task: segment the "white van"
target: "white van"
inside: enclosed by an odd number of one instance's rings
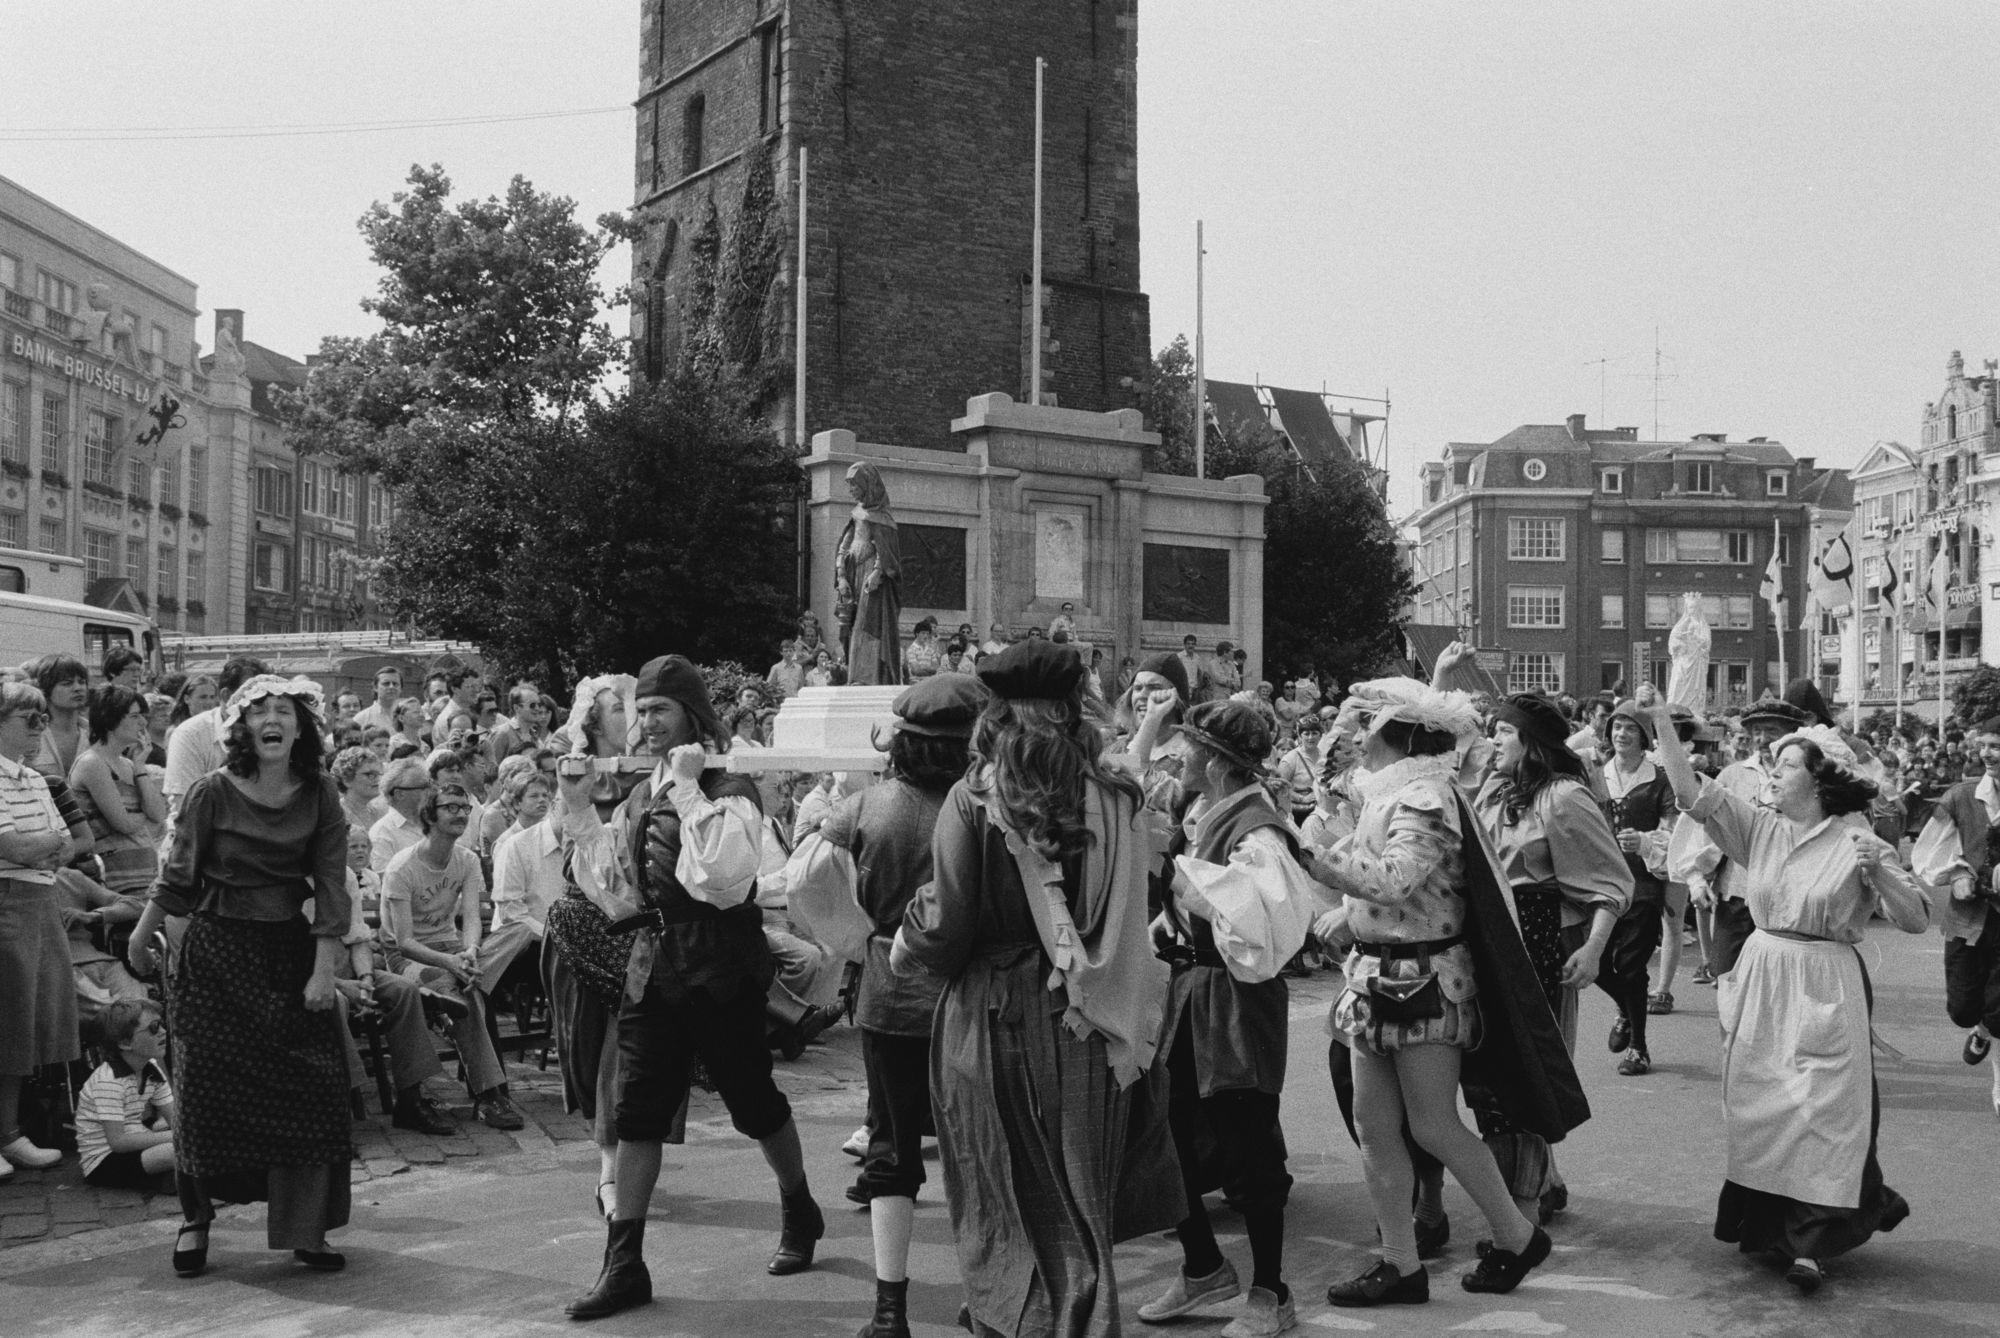
[[[154,624],[148,617],[84,603],[77,599],[56,597],[81,577],[82,563],[73,558],[0,549],[0,665],[15,666],[54,652],[78,657],[90,672],[93,683],[101,681],[105,654],[116,645],[138,650],[155,678],[162,671],[161,642]]]

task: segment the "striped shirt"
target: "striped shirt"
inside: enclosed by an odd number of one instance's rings
[[[77,1144],[83,1172],[87,1175],[112,1154],[105,1125],[146,1127],[149,1112],[171,1108],[174,1098],[169,1082],[156,1066],[149,1061],[145,1071],[145,1091],[141,1091],[141,1078],[119,1064],[116,1069],[110,1062],[99,1065],[84,1083],[77,1100],[76,1113]]]
[[[45,831],[66,831],[64,821],[52,797],[46,780],[35,768],[0,756],[0,833],[23,837]],[[30,883],[51,884],[55,881],[53,870],[30,868],[0,857],[0,876]]]

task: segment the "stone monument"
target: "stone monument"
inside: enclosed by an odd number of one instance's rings
[[[859,461],[849,466],[844,480],[855,505],[835,551],[835,622],[851,685],[900,684],[903,680],[900,626],[901,553],[898,524],[879,472],[871,462]]]

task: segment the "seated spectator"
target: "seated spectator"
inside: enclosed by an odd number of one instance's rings
[[[464,1014],[452,1022],[452,1033],[479,1119],[493,1128],[512,1131],[523,1127],[523,1120],[507,1096],[505,1068],[491,1042],[486,1023],[489,994],[525,940],[518,932],[494,954],[482,953],[481,903],[486,887],[477,858],[463,846],[473,802],[463,789],[451,786],[428,794],[419,811],[421,841],[393,856],[383,877],[382,934],[389,951],[389,970],[464,1006]]]
[[[504,833],[494,849],[493,928],[496,935],[514,923],[524,925],[538,944],[543,937],[548,907],[567,892],[559,831],[547,820],[556,792],[556,781],[537,770],[516,775],[507,782],[505,800],[516,813],[516,824]]]
[[[362,702],[359,694],[350,689],[338,692],[333,698],[334,708],[331,724],[336,727],[343,726],[354,720],[361,710]]]
[[[515,830],[518,814],[510,797],[513,784],[523,777],[537,773],[539,769],[534,754],[517,754],[504,760],[497,770],[492,791],[492,801],[485,804],[477,835],[477,851],[490,870],[500,843]]]
[[[516,684],[509,692],[510,716],[495,725],[488,736],[487,753],[496,766],[509,757],[534,751],[546,733],[545,716],[541,709],[542,695],[533,685],[524,682]]]
[[[417,844],[422,838],[418,817],[424,801],[431,788],[429,772],[422,762],[414,756],[406,756],[392,761],[382,770],[381,795],[387,811],[368,828],[371,841],[371,868],[378,874],[384,873],[393,857]]]
[[[981,653],[989,655],[998,654],[1013,642],[1003,622],[996,621],[990,624],[988,638],[980,647]]]
[[[174,1171],[173,1092],[160,1063],[166,1051],[165,1028],[159,1006],[144,998],[112,1002],[101,1015],[100,1034],[109,1057],[90,1074],[78,1095],[75,1117],[78,1151],[86,1183],[96,1187],[148,1191],[158,1187],[157,1178]]]
[[[404,741],[421,749],[425,743],[429,724],[423,703],[415,698],[403,698],[397,702],[392,722],[395,732]]]
[[[107,685],[93,693],[86,714],[89,745],[76,758],[68,776],[71,795],[90,829],[101,862],[103,883],[115,893],[142,893],[149,889],[159,870],[157,850],[167,814],[160,774],[133,761],[130,753],[145,741],[146,707],[139,693],[119,686]]]
[[[383,763],[374,753],[363,747],[348,747],[335,754],[330,772],[340,792],[342,809],[351,827],[367,832],[389,809],[382,795]]]
[[[1063,640],[1074,641],[1076,637],[1075,607],[1073,603],[1066,601],[1061,604],[1059,612],[1049,625],[1049,636],[1053,641],[1061,634]]]
[[[59,909],[64,924],[77,999],[78,1024],[87,1028],[115,999],[142,1000],[148,998],[145,988],[108,949],[111,943],[108,933],[113,927],[135,923],[143,909],[141,893],[118,894],[73,868],[55,870],[55,885],[60,898]]]
[[[462,751],[448,747],[439,747],[431,753],[426,764],[432,789],[456,788],[465,792],[472,805],[472,814],[460,844],[478,853],[478,837],[483,821],[484,806],[479,797],[483,784],[481,765],[474,751],[469,749]]]
[[[933,616],[927,616],[915,624],[911,640],[904,650],[903,665],[906,681],[915,682],[940,672],[943,667],[943,648],[938,639],[938,620]]]
[[[166,760],[165,741],[171,729],[171,717],[174,703],[172,697],[157,692],[145,695],[146,719],[146,738],[143,746],[134,759],[143,765],[159,769],[163,773]]]
[[[815,662],[822,648],[832,650],[837,662],[842,651],[838,645],[825,641],[817,615],[809,609],[802,613],[799,619],[799,634],[797,640],[802,664],[810,665]]]
[[[363,746],[385,764],[390,758],[390,750],[392,741],[396,736],[387,728],[377,725],[367,725],[363,731]]]
[[[377,966],[376,936],[364,913],[379,906],[379,881],[368,865],[370,846],[365,834],[350,828],[348,847],[348,884],[353,915],[342,941],[348,955],[336,975],[337,1004],[342,1023],[347,1063],[357,1111],[362,1109],[368,1076],[351,1025],[356,1016],[376,1017],[388,1055],[394,1102],[390,1115],[393,1126],[442,1137],[456,1132],[456,1126],[440,1105],[424,1091],[423,1083],[444,1071],[426,1017],[432,1011],[447,1025],[465,1012],[462,1004],[425,990],[413,981]]]

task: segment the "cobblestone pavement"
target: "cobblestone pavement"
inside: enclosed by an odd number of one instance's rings
[[[351,1175],[356,1199],[364,1197],[367,1183],[461,1160],[484,1161],[525,1153],[550,1154],[591,1142],[589,1122],[564,1111],[561,1076],[553,1054],[544,1070],[533,1052],[525,1062],[509,1057],[511,1096],[526,1121],[523,1129],[509,1134],[479,1123],[462,1085],[447,1078],[432,1079],[426,1090],[450,1111],[459,1128],[454,1136],[438,1137],[391,1127],[387,1114],[378,1111],[374,1087],[368,1088],[368,1118],[355,1124],[356,1161]],[[57,1239],[99,1228],[121,1226],[151,1218],[178,1218],[178,1203],[171,1191],[155,1195],[86,1185],[78,1160],[72,1156],[48,1172],[17,1168],[12,1180],[0,1185],[0,1250],[34,1241]],[[794,1101],[833,1091],[853,1093],[857,1124],[865,1105],[865,1082],[856,1030],[840,1025],[797,1061],[775,1063],[779,1084]]]

